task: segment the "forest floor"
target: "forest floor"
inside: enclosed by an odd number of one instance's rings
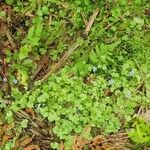
[[[133,1],[129,0],[106,0],[102,1],[94,0],[35,0],[24,1],[20,0],[0,0],[0,150],[49,150],[53,149],[66,150],[146,150],[150,149],[150,66],[150,5],[149,0],[137,0]]]

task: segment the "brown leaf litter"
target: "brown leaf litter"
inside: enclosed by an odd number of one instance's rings
[[[81,136],[75,136],[74,138],[74,142],[71,150],[85,150],[83,149],[92,150],[130,150],[132,149],[132,145],[129,142],[128,137],[126,133],[119,133],[117,134],[111,135],[109,136],[99,135],[92,139],[93,140],[88,140]],[[65,150],[65,148],[63,144],[61,142],[60,149],[61,150]]]

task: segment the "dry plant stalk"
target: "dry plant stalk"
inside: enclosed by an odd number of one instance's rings
[[[88,23],[84,33],[85,33],[87,36],[90,31],[95,19],[99,12],[99,8],[98,7],[90,18],[89,22]]]

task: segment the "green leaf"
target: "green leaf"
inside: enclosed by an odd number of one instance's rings
[[[37,101],[40,103],[44,102],[49,99],[49,97],[48,93],[44,92],[42,95],[37,98]]]
[[[31,46],[30,46],[26,44],[25,46],[24,44],[24,46],[20,48],[19,55],[18,53],[19,60],[22,60],[28,57],[29,52],[31,52]]]
[[[14,0],[6,0],[6,2],[9,6],[10,5],[14,3]]]
[[[20,83],[27,87],[28,83],[27,82],[29,77],[27,73],[27,70],[25,68],[22,68],[18,69],[18,78],[20,81]]]
[[[51,147],[54,149],[59,149],[59,144],[57,142],[53,142],[52,144],[51,142]]]
[[[98,63],[99,60],[96,53],[93,51],[90,53],[90,60],[95,63]]]
[[[137,24],[144,25],[144,20],[143,19],[138,17],[134,17],[134,20]]]
[[[23,119],[21,123],[20,123],[22,128],[27,128],[28,124],[29,121],[27,119]]]

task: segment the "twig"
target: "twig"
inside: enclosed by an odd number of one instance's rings
[[[81,12],[81,15],[83,19],[85,25],[87,26],[88,24],[88,22],[85,16],[84,12]]]
[[[0,103],[5,103],[3,104],[8,105],[12,103],[12,101],[7,99],[0,99]]]
[[[90,18],[90,19],[85,30],[84,34],[87,35],[88,35],[88,34],[90,31],[95,19],[99,12],[99,8],[97,8],[93,14]]]
[[[78,48],[80,44],[79,43],[75,43],[64,55],[59,61],[59,62],[53,65],[45,76],[40,80],[42,84],[46,79],[47,81],[47,79],[51,74],[55,72],[61,67],[62,67],[71,54]]]
[[[41,62],[37,69],[36,69],[31,77],[32,80],[36,77],[43,67],[48,61],[48,55],[44,56],[43,57],[40,62]]]
[[[9,28],[8,30],[7,28],[5,32],[8,39],[13,49],[14,48],[16,47],[10,34]]]
[[[145,90],[143,86],[143,94],[145,91],[148,97],[149,93],[149,92],[147,84],[148,86],[147,82],[147,78],[145,73],[144,75],[143,72],[137,60],[134,58],[134,60],[138,68],[143,79],[143,83],[145,84]]]
[[[38,127],[37,123],[32,120],[28,114],[21,110],[20,112],[16,112],[16,115],[20,118],[24,118],[30,121],[34,127]]]
[[[33,75],[31,76],[31,80],[34,80],[35,76],[36,77],[43,67],[44,64],[40,64],[36,70],[35,70]]]
[[[145,80],[145,78],[143,78],[140,82],[136,88],[133,93],[134,93],[141,87]]]
[[[42,134],[33,129],[28,129],[35,135],[40,137],[44,136]]]
[[[137,66],[139,70],[142,77],[143,78],[144,78],[143,73],[139,64],[137,60],[135,58],[133,59]]]
[[[50,13],[49,17],[49,21],[48,24],[50,27],[52,20],[52,15]]]
[[[118,18],[119,19],[114,22],[108,25],[104,28],[105,32],[107,30],[120,21],[126,16],[124,15],[122,15],[122,16]]]
[[[142,114],[143,106],[140,106],[140,107],[137,113],[137,116],[140,116],[141,112]]]

